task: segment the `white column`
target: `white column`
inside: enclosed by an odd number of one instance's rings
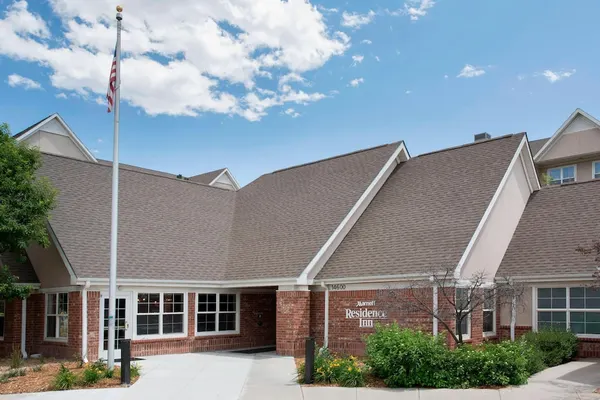
[[[437,286],[433,286],[433,301],[432,306],[434,314],[435,315],[439,314],[438,313],[438,288]],[[434,315],[433,320],[433,335],[437,335],[438,333],[438,320]]]
[[[27,301],[26,299],[22,299],[22,303],[21,330],[21,352],[23,359],[27,359],[28,355],[26,351],[26,321]]]
[[[511,312],[510,331],[510,335],[511,341],[515,341],[515,333],[517,304],[515,295],[513,296],[511,304]]]
[[[82,291],[82,316],[81,314],[82,322],[82,344],[81,355],[82,359],[86,364],[88,361],[88,355],[87,357],[88,349],[88,311],[87,286],[87,282],[85,287]]]
[[[325,285],[325,295],[324,316],[324,347],[328,349],[328,340],[329,332],[328,334],[329,326],[329,290]]]

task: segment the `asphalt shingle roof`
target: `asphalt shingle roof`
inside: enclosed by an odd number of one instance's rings
[[[189,179],[194,182],[206,184],[208,185],[209,184],[218,176],[225,170],[225,168],[221,168],[216,170],[201,174],[190,177]]]
[[[494,194],[524,135],[516,134],[422,155],[413,158],[397,167],[316,278],[322,279],[427,273],[433,268],[443,269],[456,266]]]
[[[284,277],[296,278],[342,220],[399,145],[395,143],[361,151],[264,175],[237,192],[211,187],[193,182],[175,179],[166,174],[125,165],[120,167],[118,273],[119,278],[177,280],[237,280]],[[40,174],[48,177],[59,191],[57,208],[53,211],[50,223],[69,262],[79,278],[108,278],[110,240],[111,168],[108,162],[94,163],[44,153]]]
[[[585,257],[574,250],[579,246],[589,246],[592,240],[600,240],[600,180],[547,187],[533,194],[530,198],[496,276],[557,276],[577,274],[589,274],[590,278],[597,269],[592,257]]]
[[[529,142],[530,147],[532,155],[534,157],[537,153],[544,145],[551,138],[544,138],[542,139],[534,140]]]
[[[28,258],[26,257],[23,259],[14,253],[4,253],[0,255],[0,265],[7,266],[12,275],[16,276],[18,279],[17,283],[22,283],[35,284],[40,282]]]

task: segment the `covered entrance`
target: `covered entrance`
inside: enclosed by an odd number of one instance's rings
[[[132,335],[132,303],[132,298],[131,293],[117,293],[115,301],[115,359],[121,358],[121,341],[124,339],[131,339]],[[109,321],[108,316],[109,300],[107,292],[103,292],[100,301],[100,311],[101,329],[99,354],[99,358],[104,359],[108,358],[107,350],[108,348],[108,331]]]

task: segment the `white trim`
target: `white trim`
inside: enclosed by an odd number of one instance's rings
[[[61,287],[47,288],[39,289],[38,292],[47,294],[50,293],[63,293],[80,292],[81,288],[77,286],[69,286],[67,287]]]
[[[329,290],[327,286],[323,281],[320,286],[323,287],[325,292],[324,311],[324,333],[323,346],[324,348],[328,348],[329,326]]]
[[[87,325],[88,316],[87,318],[88,310],[87,288],[85,286],[81,293],[82,299],[82,307],[81,318],[82,322],[81,351],[81,359],[86,363],[89,361],[87,356],[88,350],[88,342],[87,338],[88,334],[88,323]]]
[[[530,148],[529,143],[529,139],[527,138],[528,141],[528,145],[524,147],[526,147],[528,156],[529,156],[528,159],[532,168],[533,175],[535,180],[535,186],[532,187],[532,191],[540,190],[541,188],[541,184],[539,180],[539,177],[537,173],[537,170],[533,155]],[[523,165],[525,172],[526,176],[528,177],[529,175],[526,168],[525,161],[526,160],[522,159]],[[527,137],[527,135],[528,134],[524,135]],[[528,180],[529,182],[529,177]]]
[[[595,118],[579,108],[577,108],[561,126],[545,144],[540,149],[536,154],[534,159],[537,163],[547,152],[555,143],[557,140],[563,133],[569,125],[573,122],[576,117],[580,115],[586,118],[600,128],[600,121]]]
[[[510,337],[511,341],[515,341],[516,318],[517,312],[517,300],[515,295],[514,294],[511,300],[511,310],[510,331]]]
[[[97,162],[97,159],[93,155],[69,127],[59,114],[55,113],[50,116],[37,124],[16,139],[19,142],[25,140],[33,134],[40,128],[47,123],[54,119],[58,120],[58,121],[65,129],[75,144],[83,153],[86,158],[90,161]]]
[[[485,331],[483,328],[483,319],[482,321],[482,325],[483,337],[489,337],[496,336],[497,334],[497,325],[496,321],[497,317],[497,308],[496,297],[494,296],[492,300],[493,300],[493,306],[491,309],[487,308],[485,308],[485,291],[484,293],[484,301],[482,307],[482,313],[485,313],[487,311],[491,311],[493,316],[493,330],[491,331]],[[487,290],[491,290],[489,289],[484,289],[484,291]]]
[[[23,359],[27,359],[28,355],[26,351],[26,337],[27,315],[27,300],[25,297],[23,300],[22,298],[21,329],[21,352]]]
[[[582,281],[593,281],[592,272],[588,274],[571,274],[567,276],[563,275],[550,275],[528,276],[517,276],[511,277],[511,280],[521,282],[528,282],[535,283],[550,282],[548,283],[557,282],[563,282]]]
[[[236,335],[240,335],[240,317],[241,313],[240,306],[240,300],[241,296],[239,291],[212,291],[207,291],[195,292],[194,323],[194,333],[195,337],[209,337],[213,336]],[[198,294],[215,294],[216,298],[215,323],[215,331],[207,332],[198,332],[197,329],[199,311],[198,310]],[[236,329],[233,331],[219,331],[219,294],[227,294],[236,296]],[[214,312],[202,312],[207,314],[211,314]]]
[[[49,234],[50,238],[58,251],[61,258],[69,274],[70,278],[70,284],[75,285],[77,281],[76,275],[65,253],[62,248],[62,247],[49,222],[46,222],[47,230]],[[85,280],[84,282],[81,284],[85,284]]]
[[[225,174],[226,174],[236,190],[240,190],[240,186],[239,184],[233,175],[228,169],[229,168],[225,168],[220,174],[209,183],[209,186],[213,186],[213,184],[217,182],[220,177]]]
[[[493,196],[488,206],[464,252],[455,269],[454,276],[457,280],[460,278],[463,266],[471,255],[471,252],[481,233],[490,215],[506,185],[512,172],[514,165],[520,157],[521,152],[526,143],[528,145],[527,137],[524,136],[506,170],[504,175]],[[528,171],[524,171],[526,175]]]
[[[133,340],[133,336],[132,331],[133,323],[130,323],[131,319],[134,319],[133,305],[133,292],[129,291],[117,291],[115,297],[116,299],[123,298],[126,300],[126,322],[125,339],[129,339]],[[106,360],[103,356],[106,352],[103,348],[104,332],[104,317],[103,313],[104,309],[104,300],[109,300],[108,290],[101,290],[100,294],[98,311],[99,323],[98,346],[98,358]],[[120,350],[115,349],[115,358],[120,358]]]
[[[144,287],[192,288],[211,288],[216,289],[221,288],[225,289],[230,288],[253,287],[272,286],[278,286],[284,284],[296,285],[296,278],[283,278],[265,279],[243,280],[221,281],[203,281],[181,280],[136,279],[124,279],[118,278],[117,285],[121,286]],[[79,285],[83,285],[88,281],[95,286],[99,286],[108,285],[108,278],[79,278],[75,283]]]
[[[153,340],[179,338],[187,337],[188,329],[188,299],[189,295],[187,291],[178,291],[177,288],[169,291],[163,290],[158,291],[156,290],[142,290],[134,291],[132,297],[132,308],[131,313],[133,321],[130,325],[132,328],[132,340]],[[184,299],[183,322],[183,333],[172,333],[166,334],[162,333],[163,329],[164,307],[164,293],[183,294]],[[139,293],[159,294],[159,313],[147,314],[138,314],[137,307],[137,299]],[[153,334],[139,335],[137,332],[137,319],[138,315],[159,315],[159,334]],[[178,315],[182,313],[174,313]]]
[[[552,170],[560,170],[560,183],[549,183],[552,185],[559,185],[567,183],[572,183],[577,182],[577,164],[570,164],[568,165],[563,165],[555,167],[548,168],[546,169],[546,173],[549,177],[550,176],[549,171]],[[568,168],[573,166],[574,171],[573,182],[563,182],[564,178],[563,177],[563,169]]]
[[[596,161],[592,162],[592,179],[600,179],[600,176],[596,177],[595,174],[595,169],[597,165],[600,166],[600,160],[598,161]],[[599,173],[600,175],[600,172]]]
[[[312,283],[316,285],[326,281],[329,284],[334,284],[338,283],[343,284],[353,284],[376,283],[388,283],[391,281],[402,281],[425,280],[429,280],[430,274],[428,273],[412,273],[408,274],[381,275],[335,278],[329,278],[325,280],[314,280]],[[443,274],[443,271],[439,272]]]
[[[433,289],[433,300],[432,306],[434,315],[433,318],[433,326],[432,330],[434,336],[438,334],[439,326],[438,318],[434,316],[438,314],[438,286],[434,284]]]
[[[391,156],[373,180],[335,230],[325,243],[305,268],[298,278],[297,283],[302,285],[311,284],[313,280],[320,271],[368,206],[398,164],[400,155],[403,151],[408,159],[410,158],[403,142],[401,142],[398,147]]]
[[[44,337],[43,335],[44,341],[52,342],[56,342],[67,343],[69,335],[68,323],[69,319],[69,303],[70,299],[69,292],[53,292],[51,293],[45,293],[44,296]],[[59,321],[60,315],[58,313],[59,299],[60,294],[67,294],[67,337],[59,337],[60,325]],[[56,337],[47,337],[47,321],[49,316],[54,317],[56,321],[55,331]],[[48,298],[51,294],[56,296],[56,307],[55,314],[48,315]]]

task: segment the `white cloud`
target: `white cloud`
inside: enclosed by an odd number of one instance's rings
[[[378,56],[374,56],[377,62],[380,62],[380,58]]]
[[[61,92],[61,93],[56,94],[55,97],[58,99],[67,99],[67,95],[66,94]]]
[[[252,92],[248,93],[241,101],[242,104],[240,109],[235,111],[250,121],[257,121],[267,114],[267,109],[277,106],[281,106],[287,103],[292,103],[306,105],[326,98],[327,96],[321,93],[307,93],[301,90],[297,91],[290,88],[287,92],[271,96],[259,97],[256,93]]]
[[[306,79],[297,73],[292,72],[287,74],[280,77],[279,82],[279,88],[280,90],[285,92],[290,90],[291,88],[289,85],[290,82],[299,82],[305,84],[306,84]]]
[[[574,69],[567,71],[560,70],[562,71],[560,71],[544,70],[543,72],[538,74],[544,76],[550,83],[554,83],[560,80],[571,77],[577,71]]]
[[[431,9],[435,4],[435,0],[407,0],[404,4],[404,8],[393,10],[386,9],[386,14],[393,16],[400,16],[405,15],[409,16],[412,21],[417,21],[418,19],[427,15],[429,9]]]
[[[526,79],[526,75],[522,74],[519,74],[517,77],[518,80],[520,81]]]
[[[347,27],[358,29],[365,25],[366,25],[372,22],[375,16],[375,12],[371,10],[365,14],[360,14],[355,12],[349,13],[345,11],[342,14],[342,18],[341,25]]]
[[[12,87],[21,87],[27,90],[41,90],[42,88],[40,83],[29,78],[27,78],[17,74],[9,74],[7,81],[8,85]]]
[[[365,39],[360,42],[363,44],[371,45],[372,43],[372,41],[368,39]]]
[[[337,13],[340,11],[336,8],[328,8],[324,6],[320,5],[318,5],[316,6],[318,10],[324,13]]]
[[[457,76],[459,78],[468,78],[477,77],[482,75],[485,74],[485,70],[483,68],[474,66],[467,63]]]
[[[93,148],[91,151],[96,154],[100,153],[101,152],[97,149]]]
[[[98,144],[103,143],[103,139],[99,138],[97,139],[97,143],[100,143]]]
[[[412,91],[410,90],[406,90],[405,93],[406,94],[408,95],[412,93]]]
[[[349,86],[353,87],[357,87],[361,84],[364,83],[364,79],[362,77],[360,78],[356,78],[352,80],[349,82]]]
[[[317,8],[302,0],[232,0],[228,1],[210,0],[199,3],[194,0],[179,0],[166,6],[144,0],[129,0],[124,16],[122,78],[121,99],[149,114],[184,115],[193,116],[207,112],[245,115],[245,95],[253,91],[256,77],[269,77],[275,74],[299,73],[320,68],[331,58],[343,54],[349,47],[350,38],[345,33],[332,31]],[[27,9],[27,1],[19,0],[9,5],[4,15],[0,15],[0,55],[37,64],[48,70],[52,87],[79,94],[82,98],[91,100],[105,94],[116,34],[112,0],[81,1],[77,0],[53,0],[49,2],[52,13],[43,18]],[[45,20],[57,21],[52,34]]]
[[[289,108],[284,111],[284,114],[291,116],[292,118],[296,118],[300,116],[301,115],[292,108]]]
[[[362,62],[364,60],[364,56],[362,55],[356,54],[358,55],[353,55],[352,58],[353,62],[352,66],[356,66]]]

